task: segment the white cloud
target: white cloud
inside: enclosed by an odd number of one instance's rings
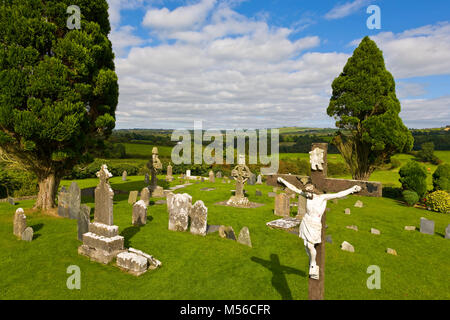
[[[419,28],[408,30],[401,33],[383,32],[375,36],[371,37],[377,44],[383,52],[388,70],[391,71],[395,78],[406,78],[436,75],[450,74],[450,24],[446,22],[433,25],[429,25]],[[352,41],[353,46],[359,44],[360,40]]]
[[[216,0],[202,0],[194,5],[182,6],[171,11],[165,7],[161,9],[149,9],[146,13],[142,24],[147,27],[162,30],[180,30],[193,27],[202,23],[206,18],[208,14],[213,8],[216,3]]]
[[[351,2],[341,3],[337,5],[332,9],[325,15],[325,18],[329,20],[338,19],[340,19],[350,15],[356,12],[369,3],[369,0],[355,0]]]
[[[450,124],[450,95],[445,96],[432,99],[414,99],[402,100],[402,111],[400,115],[405,123],[408,127],[419,128],[440,127],[445,126]]]

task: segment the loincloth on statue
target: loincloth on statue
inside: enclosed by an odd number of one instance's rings
[[[303,218],[301,223],[300,226],[299,233],[299,237],[311,243],[316,244],[321,243],[322,224],[321,221],[314,219],[308,214],[306,214]]]

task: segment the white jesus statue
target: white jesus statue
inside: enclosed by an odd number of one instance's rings
[[[282,178],[278,178],[278,182],[282,183],[291,190],[307,198],[306,207],[306,213],[301,222],[299,231],[299,235],[304,241],[305,248],[310,260],[309,276],[313,279],[319,279],[319,267],[316,262],[316,245],[321,243],[322,225],[321,221],[327,205],[327,201],[329,200],[341,198],[353,193],[361,191],[361,187],[356,185],[349,189],[335,194],[319,194],[312,184],[307,184],[305,187],[305,191],[300,190]]]

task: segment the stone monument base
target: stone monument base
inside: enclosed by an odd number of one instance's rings
[[[233,196],[227,201],[227,205],[234,206],[245,207],[250,206],[250,202],[248,198],[246,197]]]
[[[111,262],[118,254],[124,251],[124,237],[118,235],[118,226],[111,226],[104,224],[94,222],[89,224],[89,232],[83,234],[83,244],[78,249],[79,254],[87,256],[92,260],[100,263],[107,264]]]
[[[151,196],[156,198],[160,198],[165,197],[164,191],[162,187],[158,186],[152,191],[152,192]]]

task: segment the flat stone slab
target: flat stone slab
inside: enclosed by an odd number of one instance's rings
[[[117,255],[116,263],[118,267],[134,275],[139,276],[147,271],[148,262],[146,258],[140,255],[130,252],[122,252]]]
[[[300,225],[301,221],[295,218],[289,217],[288,217],[276,220],[266,223],[267,226],[274,229],[279,229],[284,230],[290,232],[296,232],[297,235],[298,233],[298,229]]]
[[[199,190],[203,191],[213,191],[217,189],[214,188],[203,188]]]
[[[208,225],[207,228],[207,234],[209,234],[213,233],[218,232],[221,226],[222,225]]]
[[[249,200],[248,205],[242,206],[234,204],[230,204],[226,203],[229,201],[224,201],[220,202],[214,204],[216,205],[227,206],[229,207],[242,208],[256,208],[264,206],[264,204],[252,202],[250,202]]]
[[[155,203],[155,205],[163,205],[167,204],[167,200],[157,200]]]

